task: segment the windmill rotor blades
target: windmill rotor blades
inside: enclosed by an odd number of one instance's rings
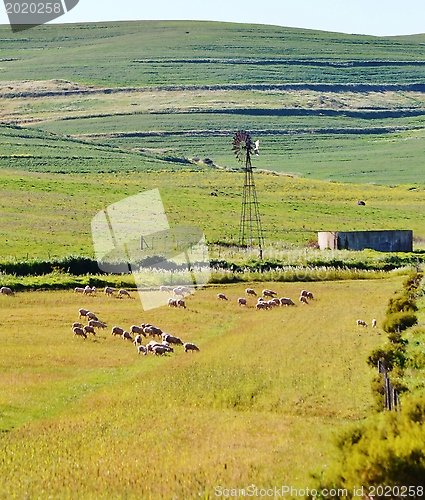
[[[237,158],[241,162],[245,162],[250,156],[254,149],[250,134],[244,130],[240,130],[235,133],[233,141],[233,146],[232,148]]]

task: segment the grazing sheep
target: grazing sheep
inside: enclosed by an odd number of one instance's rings
[[[376,319],[372,319],[372,323],[371,321],[372,328],[376,328],[377,326],[377,321]]]
[[[100,328],[105,329],[107,326],[108,325],[98,320],[91,319],[93,320],[89,320],[88,325],[91,326],[95,328]]]
[[[144,331],[144,327],[140,326],[140,327],[136,325],[132,325],[130,328],[130,333],[133,334],[144,335],[142,336],[146,337],[146,335]]]
[[[133,342],[135,346],[143,344],[142,343],[142,337],[140,334],[135,337]]]
[[[156,345],[151,348],[151,352],[156,355],[163,355],[165,354],[170,351],[165,347],[167,346],[160,345]]]
[[[147,355],[148,351],[146,347],[142,345],[138,345],[140,346],[137,346],[138,354],[142,354],[141,353],[144,355]]]
[[[183,292],[182,287],[177,287],[173,289],[173,292],[174,296],[178,297],[179,296],[183,298],[184,298],[184,290]]]
[[[245,298],[238,298],[238,304],[239,306],[244,305],[246,306],[247,302]]]
[[[302,290],[300,294],[302,296],[306,297],[308,299],[314,299],[313,293],[309,291],[305,290]]]
[[[368,326],[367,324],[364,320],[358,319],[356,323],[357,323],[357,326],[362,326],[366,327]]]
[[[75,287],[74,289],[74,293],[79,293],[83,294],[85,289],[81,287]]]
[[[131,335],[128,331],[124,331],[122,334],[122,338],[125,340],[128,340],[133,341],[133,337]]]
[[[185,308],[186,309],[185,301],[182,299],[178,299],[177,302],[177,307]]]
[[[74,322],[72,325],[72,329],[77,327],[78,328],[83,328],[84,325],[82,323],[78,322]]]
[[[75,327],[73,328],[74,336],[81,336],[85,338],[86,340],[87,336],[87,335],[83,329],[78,327]]]
[[[162,292],[171,292],[172,290],[171,291],[170,287],[163,285],[161,286],[160,286],[159,290]]]
[[[155,346],[163,346],[163,344],[153,340],[146,345],[147,352],[152,351],[152,348]]]
[[[270,308],[270,305],[267,303],[269,302],[261,301],[256,304],[256,310],[261,310],[265,309],[266,310]]]
[[[2,294],[10,296],[14,296],[14,293],[12,289],[8,287],[4,286],[3,285],[0,289],[0,294]]]
[[[115,326],[112,328],[111,335],[120,335],[120,336],[124,333],[124,329],[120,328],[122,327]]]
[[[281,306],[281,303],[279,298],[274,298],[269,301],[270,302],[274,304],[274,306]]]
[[[169,298],[168,301],[168,307],[177,307],[177,299],[171,298]]]
[[[86,327],[85,325],[83,329],[86,334],[89,333],[93,333],[91,334],[96,335],[96,333],[94,327],[87,325]]]
[[[276,294],[277,296],[277,292],[274,291],[269,289],[266,289],[262,291],[262,295],[265,297],[271,297],[273,298]]]
[[[257,296],[256,292],[251,288],[247,288],[245,291],[247,295],[252,295]]]
[[[129,298],[131,298],[131,297],[128,291],[124,289],[120,289],[118,292],[118,296],[119,298],[123,298],[125,296]]]
[[[217,299],[224,300],[226,300],[227,302],[228,298],[222,293],[218,293],[217,295]]]
[[[96,287],[91,287],[87,285],[84,289],[83,295],[84,294],[95,294],[97,292]]]
[[[304,304],[308,304],[308,302],[306,296],[302,295],[301,295],[299,299],[300,302]]]
[[[285,305],[286,306],[295,306],[295,304],[291,299],[286,297],[282,297],[281,299],[280,297],[280,302],[281,306]]]
[[[86,314],[86,316],[89,320],[93,320],[98,321],[98,317],[92,312],[88,311]]]
[[[195,344],[191,343],[188,342],[188,343],[183,344],[184,350],[185,352],[192,351],[200,351],[200,350]]]
[[[165,341],[170,344],[183,345],[183,343],[180,338],[176,337],[166,333],[163,333],[162,336],[162,340]]]
[[[107,287],[104,288],[104,294],[108,296],[113,296],[113,295],[116,290],[115,288],[107,286]]]
[[[160,328],[153,326],[155,325],[152,325],[145,327],[144,330],[143,330],[145,334],[150,336],[153,337],[157,336],[161,336],[163,332],[162,331]]]
[[[90,311],[86,309],[80,308],[78,312],[79,312],[79,318],[86,317],[87,317],[87,315]]]

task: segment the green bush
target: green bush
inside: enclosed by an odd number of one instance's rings
[[[382,323],[382,327],[385,332],[390,333],[402,331],[416,324],[417,323],[417,319],[416,315],[411,312],[399,312],[397,313],[393,313],[387,316]]]
[[[404,368],[406,361],[405,346],[402,344],[393,345],[391,344],[386,344],[384,347],[373,350],[367,359],[367,363],[372,367],[377,367],[378,361],[382,361],[385,367],[388,371],[392,371],[395,367]]]
[[[390,299],[388,305],[386,313],[388,315],[395,313],[402,312],[412,312],[417,311],[417,307],[414,299],[404,293],[404,294],[395,297]]]
[[[413,487],[425,487],[425,395],[421,394],[403,401],[404,406],[400,412],[388,412],[374,416],[366,423],[353,427],[338,438],[337,446],[339,453],[338,460],[327,470],[322,472],[322,477],[318,481],[317,490],[330,490],[347,489],[348,498],[353,498],[353,489],[361,485],[366,489],[366,493],[372,491],[368,488],[383,485],[389,487],[407,485]],[[423,490],[415,489],[409,498],[415,499],[423,497]],[[393,499],[398,496],[390,491],[385,497]],[[343,496],[323,496],[323,498],[343,498]],[[376,498],[385,498],[382,495],[376,494]]]

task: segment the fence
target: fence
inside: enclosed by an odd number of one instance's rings
[[[384,409],[389,410],[400,410],[401,404],[398,392],[394,387],[391,382],[388,375],[388,370],[387,370],[383,361],[379,359],[378,364],[378,372],[383,374],[384,378]]]

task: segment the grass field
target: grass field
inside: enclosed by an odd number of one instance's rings
[[[236,297],[244,295],[244,287],[237,285],[209,287],[189,298],[187,310],[157,309],[143,313],[138,300],[116,300],[101,296],[82,299],[70,291],[20,293],[13,297],[1,297],[1,403],[0,468],[3,479],[0,491],[4,498],[40,497],[69,498],[84,494],[85,498],[132,498],[142,494],[149,498],[178,498],[213,497],[214,486],[243,487],[254,484],[261,488],[284,483],[304,488],[311,483],[310,473],[322,470],[333,456],[332,437],[337,430],[367,416],[373,403],[370,386],[372,374],[365,362],[368,351],[382,343],[385,337],[380,330],[363,329],[355,325],[357,317],[382,319],[388,297],[400,286],[400,277],[383,280],[309,284],[316,297],[308,306],[255,311],[252,298],[248,308],[237,308]],[[179,347],[171,357],[161,358],[138,356],[134,345],[110,335],[110,328],[86,340],[73,337],[70,326],[78,317],[77,311],[80,306],[91,308],[110,326],[149,322],[200,346],[201,352],[187,355]],[[263,286],[275,288],[280,295],[296,297],[302,284],[267,284]],[[215,298],[217,291],[225,292],[230,300],[224,303]]]
[[[319,478],[336,457],[335,438],[343,430],[372,416],[375,404],[370,382],[376,373],[365,364],[370,351],[388,341],[383,330],[355,326],[357,318],[383,320],[388,300],[401,286],[406,268],[392,273],[365,270],[391,261],[411,265],[406,255],[317,251],[313,247],[321,230],[413,229],[416,255],[421,258],[425,237],[425,180],[423,168],[425,129],[425,34],[408,37],[372,37],[265,26],[224,23],[154,21],[40,26],[20,34],[0,25],[2,48],[0,62],[0,262],[62,259],[68,255],[95,257],[90,222],[99,211],[129,196],[158,187],[170,226],[191,225],[203,230],[213,258],[248,266],[258,257],[233,245],[238,239],[243,173],[230,148],[237,129],[248,129],[260,143],[260,156],[254,159],[256,185],[265,239],[264,259],[279,259],[283,267],[275,271],[245,270],[244,283],[208,286],[187,299],[188,310],[163,308],[143,311],[135,290],[136,300],[76,296],[70,288],[101,278],[92,275],[72,276],[61,265],[45,276],[0,275],[0,285],[32,288],[13,297],[0,295],[0,498],[117,499],[148,498],[215,498],[215,488],[271,487],[286,484],[301,488],[314,484],[312,472]],[[200,346],[200,353],[185,354],[181,347],[167,357],[139,356],[133,344],[109,335],[112,325],[129,326],[147,321]],[[249,283],[259,291],[269,287],[297,301],[297,306],[262,311],[235,305]],[[410,390],[423,389],[423,299],[416,333],[407,333],[416,365],[405,374]],[[107,330],[85,340],[72,335],[71,324],[78,319],[78,307],[88,307],[109,325]],[[298,304],[299,291],[307,286],[316,298],[304,307]],[[213,271],[215,282],[233,280],[231,268]],[[108,277],[118,287],[132,285],[129,275]],[[217,291],[227,293],[230,302],[217,301]],[[282,272],[299,282],[281,282]],[[310,271],[316,281],[306,283]],[[70,290],[42,290],[63,286]]]
[[[93,256],[94,252],[91,234],[91,220],[101,209],[124,198],[150,189],[159,188],[170,226],[187,225],[200,227],[205,233],[208,242],[237,242],[242,192],[243,174],[212,169],[193,171],[187,169],[165,170],[152,169],[151,171],[131,172],[124,174],[47,174],[31,172],[0,171],[0,184],[2,188],[2,199],[0,203],[0,234],[5,244],[2,250],[2,260],[63,257],[70,254]],[[421,240],[425,238],[425,203],[422,186],[389,187],[369,185],[352,185],[257,174],[256,183],[262,218],[264,234],[268,244],[267,258],[277,257],[280,251],[295,245],[302,246],[311,241],[317,242],[317,230],[412,229],[416,238],[416,248],[422,248]],[[366,206],[356,206],[359,199],[366,200]],[[211,192],[216,192],[218,196],[211,196]]]
[[[177,168],[183,158],[211,158],[218,166],[236,167],[230,148],[232,136],[237,129],[249,129],[261,142],[260,168],[316,179],[358,183],[399,184],[425,182],[422,167],[424,127],[423,73],[425,66],[422,36],[380,38],[274,27],[220,23],[174,22],[129,22],[104,24],[40,26],[27,33],[25,39],[2,28],[4,41],[0,95],[2,123],[47,131],[54,135],[2,129],[0,167],[59,172],[125,171],[162,167]],[[67,136],[85,140],[78,144]],[[60,155],[63,148],[70,150],[68,155]],[[86,142],[98,144],[94,149]]]

